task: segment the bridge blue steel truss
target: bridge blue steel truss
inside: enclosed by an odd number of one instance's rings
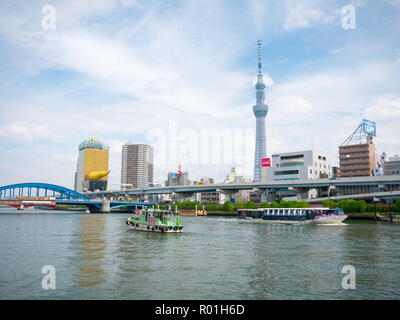
[[[91,199],[86,196],[68,188],[57,185],[45,183],[39,183],[22,183],[3,186],[0,187],[0,200],[12,200],[23,196],[32,197],[54,197],[57,204],[76,205],[84,205],[91,209],[95,208],[99,209],[101,208],[102,200]],[[154,205],[154,203],[144,202],[124,201],[110,200],[110,208],[116,209],[122,207],[144,207]]]
[[[40,183],[35,182],[31,183],[22,183],[3,186],[0,187],[0,200],[14,199],[23,196],[33,197],[38,196],[50,197],[52,196],[56,198],[56,200],[62,199],[73,200],[90,200],[88,197],[73,190],[57,185],[45,183]]]

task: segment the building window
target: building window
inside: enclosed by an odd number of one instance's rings
[[[299,170],[290,170],[288,171],[275,171],[275,175],[289,175],[298,174],[299,172]]]
[[[281,156],[281,160],[288,160],[302,158],[305,156],[303,155],[292,155],[290,156]]]

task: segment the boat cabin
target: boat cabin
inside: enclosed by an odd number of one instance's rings
[[[275,220],[284,220],[297,221],[310,220],[314,219],[318,215],[341,215],[345,213],[339,208],[278,208],[260,208],[258,209],[237,209],[237,217],[240,219],[252,219]]]

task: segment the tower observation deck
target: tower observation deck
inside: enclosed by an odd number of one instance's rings
[[[265,87],[263,80],[261,56],[261,40],[258,40],[258,67],[257,82],[255,86],[256,92],[256,105],[253,106],[253,111],[256,118],[256,138],[255,149],[254,168],[254,172],[253,181],[261,181],[262,175],[262,159],[266,157],[266,142],[265,123],[265,119],[268,112],[268,107],[265,103],[265,95],[264,91]]]

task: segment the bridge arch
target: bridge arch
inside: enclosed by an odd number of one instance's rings
[[[57,185],[46,183],[31,182],[29,183],[21,183],[3,186],[0,187],[0,199],[6,200],[7,199],[14,199],[23,196],[33,197],[36,196],[42,196],[49,197],[53,196],[57,199],[80,200],[91,200],[84,195],[77,192],[71,189]]]

